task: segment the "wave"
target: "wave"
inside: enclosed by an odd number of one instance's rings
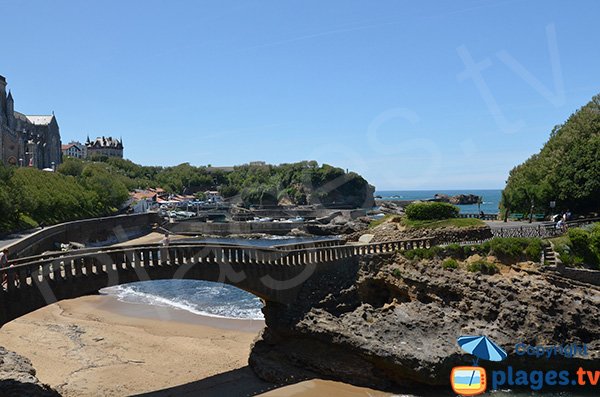
[[[262,304],[259,299],[252,295],[231,286],[220,284],[200,281],[182,280],[163,280],[142,282],[105,288],[100,291],[101,294],[114,296],[120,301],[128,303],[156,306],[188,311],[193,314],[218,318],[260,320],[264,319],[261,310]],[[175,289],[169,282],[187,283],[182,289],[179,285]]]

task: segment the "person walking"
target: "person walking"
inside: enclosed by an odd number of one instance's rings
[[[0,268],[3,268],[8,267],[8,253],[9,253],[8,249],[4,248],[0,253]]]
[[[5,247],[0,253],[0,269],[3,269],[8,267],[8,255],[9,251]],[[3,272],[2,279],[2,285],[5,285],[7,282],[7,274]]]
[[[159,243],[163,246],[160,250],[160,258],[161,264],[171,263],[170,262],[170,258],[168,246],[169,246],[170,242],[169,234],[165,232],[164,238]]]

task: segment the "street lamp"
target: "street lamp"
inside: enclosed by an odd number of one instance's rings
[[[20,167],[23,167],[23,158],[19,158],[19,163]]]

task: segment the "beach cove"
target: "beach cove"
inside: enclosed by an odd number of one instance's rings
[[[157,306],[124,303],[111,296],[99,295],[58,302],[9,323],[0,330],[0,338],[4,347],[30,359],[41,382],[48,384],[64,396],[123,396],[127,395],[176,396],[259,395],[267,391],[269,396],[312,396],[332,393],[349,396],[388,396],[389,394],[329,381],[314,380],[274,390],[275,385],[260,380],[247,365],[251,345],[264,325],[262,320],[240,320],[201,316],[182,310]]]

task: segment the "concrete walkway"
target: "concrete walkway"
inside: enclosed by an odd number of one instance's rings
[[[536,221],[530,223],[526,221],[510,221],[505,222],[501,221],[484,221],[490,228],[494,229],[498,229],[502,228],[506,229],[510,228],[531,227],[543,226],[554,225],[554,222],[548,221],[540,221],[542,222]]]
[[[43,230],[40,228],[35,228],[37,229],[33,229],[20,233],[15,233],[8,236],[0,240],[0,249],[2,249],[11,245],[31,235],[40,230]]]

